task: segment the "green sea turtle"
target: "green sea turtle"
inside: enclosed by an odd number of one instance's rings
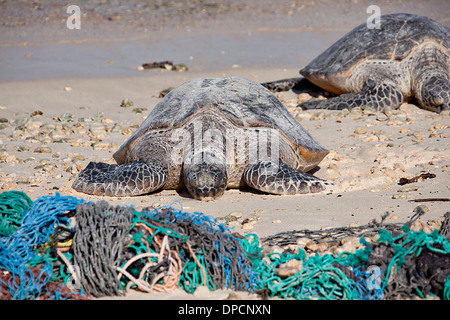
[[[415,98],[420,106],[425,109],[438,112],[450,109],[450,28],[426,17],[410,14],[399,13],[380,16],[380,28],[369,29],[365,23],[357,27],[335,43],[299,72],[303,77],[270,82],[263,85],[273,91],[288,90],[293,87],[303,85],[305,78],[321,88],[340,96],[324,100],[308,102],[298,105],[304,109],[341,109],[367,105],[377,110],[388,108],[397,109],[404,100]]]
[[[159,189],[177,189],[186,187],[195,199],[209,200],[219,197],[226,188],[236,188],[247,185],[264,192],[275,194],[315,193],[324,190],[329,183],[306,172],[314,168],[328,153],[290,114],[280,101],[268,90],[259,84],[244,78],[230,77],[226,78],[200,78],[189,81],[168,93],[155,107],[144,122],[113,156],[118,164],[89,163],[73,183],[73,189],[88,194],[114,196],[132,196],[149,193]]]

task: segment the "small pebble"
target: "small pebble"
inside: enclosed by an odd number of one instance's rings
[[[435,123],[434,125],[433,123],[433,128],[436,129],[441,129],[442,128],[442,124],[440,123]]]
[[[303,103],[308,101],[312,98],[310,94],[306,93],[300,93],[297,98],[297,103],[300,104],[298,103]]]
[[[304,237],[306,238],[298,238],[296,241],[296,243],[299,247],[304,248],[306,245],[310,240],[311,239]]]
[[[124,135],[129,135],[133,133],[135,131],[130,128],[124,128],[121,130],[121,134]]]
[[[263,248],[262,252],[261,252],[263,255],[267,255],[273,253],[283,253],[284,249],[277,245],[272,245],[274,246],[271,246]]]
[[[48,147],[39,147],[33,150],[35,151],[33,152],[38,153],[52,153],[52,149]]]
[[[231,228],[237,228],[242,225],[241,224],[241,223],[236,220],[235,221],[231,221],[227,222],[227,226]]]
[[[5,160],[6,163],[11,163],[16,161],[17,159],[15,155],[10,155],[6,157]]]
[[[325,252],[327,250],[328,246],[329,245],[325,242],[321,242],[319,243],[318,244],[318,251],[321,252]]]
[[[247,223],[243,224],[241,228],[245,230],[249,230],[254,228],[253,224],[251,223]]]
[[[15,119],[12,124],[15,126],[20,127],[25,125],[26,124],[32,120],[28,118],[17,118],[19,119]]]
[[[142,112],[149,110],[146,108],[135,108],[131,111],[137,114],[139,114],[144,113]]]
[[[388,121],[387,121],[386,125],[391,126],[396,126],[401,125],[404,123],[398,120],[390,120]]]
[[[231,214],[228,215],[223,217],[220,217],[217,219],[222,220],[223,220],[229,223],[230,222],[237,221],[238,219],[239,218]]]
[[[292,259],[287,262],[282,264],[278,267],[276,271],[278,276],[282,278],[286,278],[294,275],[300,271],[302,270],[303,266],[302,260]]]
[[[98,142],[93,144],[93,149],[96,150],[108,150],[110,148],[110,144],[108,143],[100,142]]]
[[[101,122],[104,124],[110,124],[114,123],[114,120],[107,118],[105,120],[104,118]]]
[[[318,249],[319,248],[317,243],[311,240],[307,244],[306,242],[305,249],[307,249],[313,251],[317,251]]]
[[[52,130],[49,135],[50,138],[54,140],[60,140],[66,137],[66,135],[61,130],[57,129],[56,130]]]
[[[173,87],[169,87],[169,88],[164,89],[160,91],[158,97],[161,98],[165,97],[168,93],[174,89]]]
[[[356,247],[350,242],[348,242],[344,244],[344,245],[337,248],[336,249],[333,253],[334,255],[338,255],[344,252],[356,253]]]
[[[158,202],[155,202],[154,204],[153,202],[151,206],[154,208],[158,208],[163,206],[163,204]]]
[[[127,99],[123,99],[121,103],[120,107],[127,108],[133,106],[133,102],[131,100]]]
[[[415,186],[407,186],[409,187],[404,187],[397,190],[397,192],[410,192],[417,191],[419,188]]]
[[[30,147],[27,145],[21,145],[17,147],[17,151],[20,152],[21,152],[29,151]]]
[[[376,120],[381,122],[386,121],[389,119],[385,114],[379,114],[376,119]]]
[[[174,64],[173,70],[177,71],[182,72],[188,71],[188,67],[184,64],[176,64],[175,66]]]
[[[71,113],[63,113],[63,114],[54,118],[54,120],[56,120],[62,122],[74,122],[74,115]]]
[[[74,156],[70,159],[73,161],[85,161],[85,157],[82,155],[77,155],[75,156]]]
[[[354,132],[354,133],[359,135],[364,134],[366,134],[368,132],[368,128],[362,127],[357,127]]]
[[[32,114],[31,112],[31,117],[33,117],[43,115],[43,112],[39,110],[34,111]]]
[[[243,217],[241,216],[243,216],[241,212],[235,211],[237,212],[232,212],[228,215],[231,216],[236,217],[238,219]]]

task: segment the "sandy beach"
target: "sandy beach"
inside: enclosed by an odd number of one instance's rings
[[[114,163],[112,155],[138,127],[160,100],[160,91],[199,77],[243,76],[259,83],[297,76],[301,67],[354,27],[367,19],[368,1],[339,1],[332,13],[327,7],[328,1],[280,1],[278,8],[272,8],[269,1],[250,1],[243,4],[238,1],[212,1],[208,7],[203,2],[189,6],[176,1],[170,6],[161,1],[159,9],[150,8],[148,2],[90,1],[81,9],[83,13],[81,30],[67,30],[65,22],[68,16],[62,3],[50,1],[35,9],[29,2],[2,1],[0,5],[0,191],[17,190],[25,192],[34,200],[41,196],[59,193],[95,201],[103,199],[114,205],[133,205],[138,209],[164,206],[179,202],[185,211],[200,212],[219,218],[238,211],[242,215],[232,226],[241,234],[256,233],[262,238],[285,231],[366,224],[388,212],[387,222],[407,222],[421,204],[426,213],[421,219],[425,227],[429,220],[442,221],[450,202],[414,200],[450,198],[450,112],[438,114],[421,109],[416,105],[405,103],[397,110],[387,113],[359,109],[338,111],[315,110],[301,111],[294,107],[309,96],[291,91],[276,94],[303,127],[330,152],[314,173],[317,177],[336,182],[331,192],[325,193],[289,196],[270,195],[248,189],[229,189],[219,200],[208,202],[195,201],[186,190],[163,190],[144,196],[115,198],[84,195],[75,191],[70,187],[78,173],[91,161]],[[383,1],[378,4],[383,12],[409,12],[425,15],[449,26],[450,3],[444,1],[410,2]],[[141,64],[166,60],[185,64],[189,69],[183,72],[158,69],[142,70]],[[132,299],[162,299],[193,298],[182,292],[178,294],[130,294]],[[433,178],[403,185],[398,184],[400,178],[412,178],[425,173],[435,174]],[[218,291],[205,298],[224,299],[230,292]],[[124,100],[132,101],[132,105],[124,106]],[[245,293],[239,293],[243,299],[249,298]]]

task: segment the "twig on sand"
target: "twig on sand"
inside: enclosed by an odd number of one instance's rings
[[[428,179],[435,178],[437,176],[434,174],[429,173],[425,173],[418,176],[414,177],[410,179],[406,178],[400,178],[399,182],[397,183],[400,185],[408,184],[409,183],[420,182],[426,180],[424,179]]]
[[[418,199],[408,200],[411,202],[432,202],[439,201],[446,202],[450,201],[450,199],[448,198],[426,198],[422,199]]]

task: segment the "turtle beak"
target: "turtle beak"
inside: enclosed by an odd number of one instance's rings
[[[213,189],[209,189],[203,190],[205,189],[196,189],[193,195],[195,199],[207,202],[212,201],[218,198],[224,194],[225,188],[224,188],[220,190]]]
[[[203,163],[203,164],[191,166],[185,175],[185,186],[194,198],[203,201],[211,201],[220,197],[224,192],[227,186],[227,175],[225,169],[220,168],[217,166]]]

